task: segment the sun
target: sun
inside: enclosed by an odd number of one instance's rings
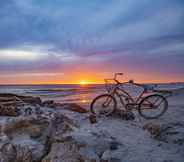
[[[89,83],[87,81],[83,80],[82,81],[81,80],[79,84],[82,85],[87,85]]]

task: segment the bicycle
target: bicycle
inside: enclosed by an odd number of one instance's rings
[[[166,98],[170,96],[172,93],[171,91],[163,90],[155,90],[153,86],[151,87],[145,84],[134,83],[133,80],[131,80],[127,82],[121,83],[117,78],[117,76],[122,75],[124,74],[122,73],[115,73],[114,78],[112,79],[105,79],[107,93],[101,95],[96,97],[91,103],[90,108],[91,112],[96,115],[103,115],[107,116],[113,114],[111,113],[115,112],[118,106],[117,98],[119,98],[121,104],[124,108],[126,112],[127,111],[137,110],[140,115],[141,116],[146,119],[154,119],[158,118],[164,114],[167,111],[168,107],[168,102]],[[142,88],[143,89],[141,93],[135,99],[123,88],[122,87],[127,84],[134,85]],[[110,81],[114,81],[116,83],[111,84],[107,83]]]

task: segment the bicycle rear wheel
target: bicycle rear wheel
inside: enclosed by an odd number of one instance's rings
[[[91,112],[94,114],[98,115],[102,115],[107,116],[113,113],[115,110],[117,106],[117,104],[116,99],[112,96],[108,94],[104,94],[104,95],[97,96],[92,102],[90,108]]]
[[[168,107],[168,103],[165,97],[162,96],[158,94],[153,94],[155,95],[146,96],[148,97],[143,98],[139,105],[138,110],[139,114],[143,117],[147,119],[154,119],[158,118],[163,115],[166,111]]]

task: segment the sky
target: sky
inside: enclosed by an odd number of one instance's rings
[[[104,78],[109,78],[116,72],[124,72],[122,80],[133,79],[137,82],[184,82],[184,0],[79,0],[0,0],[0,84],[20,84],[79,83],[83,81],[90,83],[102,83]]]

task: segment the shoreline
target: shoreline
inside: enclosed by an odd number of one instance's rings
[[[14,84],[12,83],[13,84],[8,84],[4,83],[3,85],[1,82],[0,86],[51,86],[56,85],[60,86],[71,85],[84,87],[86,86],[101,85],[105,85],[104,81],[103,83],[88,83],[85,85],[83,85],[79,83],[43,83],[35,84],[37,83],[31,84],[21,84],[23,83],[18,84]],[[137,82],[135,83],[148,84],[158,84],[156,85],[162,84],[160,85],[167,84],[172,84],[170,85],[175,84],[184,84],[184,81],[175,81],[171,82]]]

